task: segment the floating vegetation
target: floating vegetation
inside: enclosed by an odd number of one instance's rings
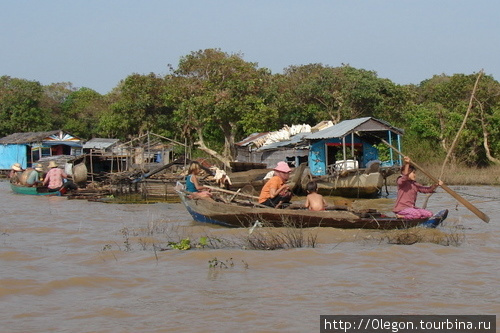
[[[448,233],[440,229],[436,229],[416,227],[414,228],[388,231],[381,236],[381,240],[385,240],[390,244],[411,245],[417,243],[432,243],[445,246],[458,246],[462,244],[465,239],[465,234],[454,231]]]

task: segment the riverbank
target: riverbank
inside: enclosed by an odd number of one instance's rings
[[[441,173],[442,165],[434,164],[427,164],[419,162],[418,163],[420,167],[427,172],[437,178],[441,178],[445,184],[450,185],[491,185],[493,186],[500,185],[500,166],[492,166],[485,168],[474,168],[456,165],[450,165],[444,169],[442,177],[440,177]],[[421,172],[417,172],[417,180],[423,184],[428,184],[432,182]],[[397,175],[394,175],[388,178],[388,185],[395,185],[396,183]]]

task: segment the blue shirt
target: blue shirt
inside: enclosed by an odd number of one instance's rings
[[[39,174],[36,170],[32,170],[30,174],[28,176],[26,182],[26,184],[31,185],[36,184],[34,183],[38,181]]]
[[[188,175],[185,180],[186,182],[186,191],[189,192],[198,192],[198,190],[197,190],[195,185],[191,180],[191,176],[193,175]]]

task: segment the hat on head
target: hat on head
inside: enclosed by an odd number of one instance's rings
[[[282,162],[278,162],[276,167],[273,169],[276,171],[287,173],[291,172],[291,169],[286,162],[280,161]]]
[[[22,171],[22,167],[20,163],[14,163],[11,168],[13,169],[11,170],[18,171]]]
[[[41,172],[43,171],[43,167],[41,163],[40,165],[39,163],[35,165],[34,169],[37,171]]]
[[[57,163],[54,161],[50,161],[48,165],[48,168],[53,168],[57,167]]]

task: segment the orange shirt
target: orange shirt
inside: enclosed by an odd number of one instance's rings
[[[270,189],[273,188],[277,191],[283,184],[284,183],[282,178],[278,176],[273,176],[263,187],[260,194],[259,199],[259,203],[264,203],[267,199],[271,198]]]

